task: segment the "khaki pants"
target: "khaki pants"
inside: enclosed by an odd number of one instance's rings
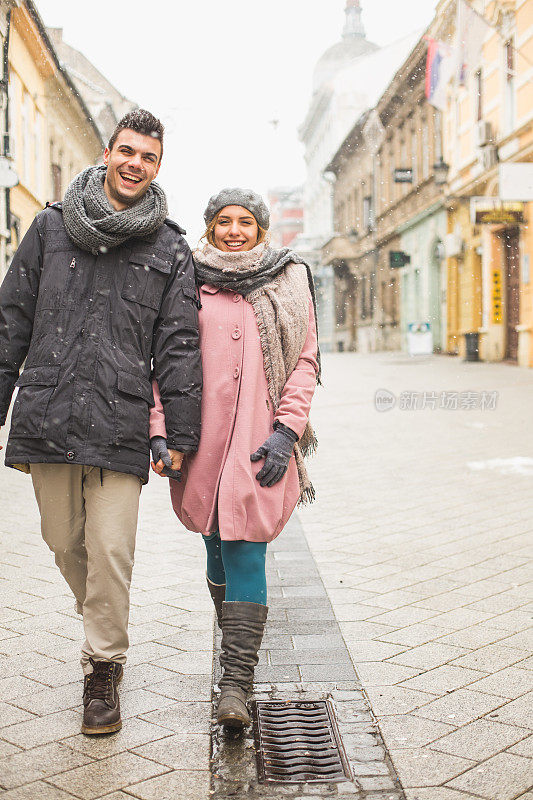
[[[78,613],[82,613],[86,640],[82,648],[81,662],[84,673],[93,671],[88,658],[125,663],[128,644],[129,592],[133,565],[141,481],[137,476],[106,470],[101,471],[98,467],[62,464],[30,464],[30,470],[41,517],[41,527],[43,538],[55,555],[55,561],[75,596]]]

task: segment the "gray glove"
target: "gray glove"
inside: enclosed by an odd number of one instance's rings
[[[250,457],[253,463],[265,457],[265,463],[255,478],[260,481],[260,485],[271,487],[281,479],[287,470],[293,450],[294,445],[299,438],[293,430],[280,423],[275,423],[275,431],[267,439]]]
[[[172,460],[167,447],[166,439],[161,436],[155,436],[150,439],[150,444],[153,460],[156,465],[159,460],[162,460],[165,466],[164,467],[161,474],[167,477],[180,481],[182,476],[180,470],[172,470]]]

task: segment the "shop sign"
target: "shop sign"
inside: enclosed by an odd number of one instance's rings
[[[471,198],[471,213],[472,223],[477,225],[484,224],[494,224],[514,226],[524,223],[524,204],[521,202],[513,202],[501,201],[500,198]]]
[[[410,263],[411,259],[408,254],[402,251],[389,251],[389,266],[393,269],[402,267]]]
[[[394,170],[394,183],[413,183],[413,170],[409,168],[403,169],[399,168]]]
[[[493,324],[498,324],[502,323],[502,272],[500,268],[494,268],[492,271],[492,320]]]

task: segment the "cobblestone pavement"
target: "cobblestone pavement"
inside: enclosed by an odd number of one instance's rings
[[[199,538],[179,529],[169,503],[167,481],[154,478],[142,493],[140,522],[133,583],[130,634],[131,645],[120,694],[124,725],[118,734],[97,739],[80,735],[82,682],[78,656],[83,631],[66,586],[40,536],[38,515],[29,476],[1,467],[0,484],[0,788],[1,800],[65,800],[72,798],[117,800],[134,797],[143,800],[207,800],[210,796],[210,749],[213,630],[213,610],[205,585],[205,550]]]
[[[531,413],[533,372],[505,364],[466,363],[442,355],[413,361],[399,354],[335,354],[325,358],[324,383],[315,400],[312,416],[322,445],[310,468],[320,501],[299,515],[345,640],[408,800],[465,800],[474,796],[493,800],[532,799],[532,617],[533,419]],[[424,409],[376,411],[373,396],[378,389],[388,389],[399,399],[401,392],[427,392]],[[482,392],[500,392],[495,410],[438,409],[445,392],[474,392],[460,396],[458,405],[480,402]],[[405,394],[402,403],[412,403],[412,395]]]
[[[306,542],[299,519],[294,516],[282,534],[267,549],[267,566],[269,615],[256,672],[255,697],[257,701],[298,702],[332,700],[345,755],[351,771],[351,780],[337,783],[277,784],[259,782],[253,730],[249,729],[244,737],[233,738],[215,725],[213,729],[213,800],[274,800],[291,797],[295,800],[319,798],[342,800],[404,800],[396,774],[385,749],[375,720],[356,674],[326,591]],[[221,676],[216,658],[214,682]]]
[[[464,364],[454,358],[434,357],[413,362],[398,354],[342,354],[325,356],[324,387],[318,392],[312,415],[322,445],[310,467],[320,500],[298,514],[311,552],[303,545],[297,518],[269,551],[270,589],[273,609],[257,674],[259,696],[334,696],[342,724],[359,726],[343,732],[352,763],[360,766],[352,792],[364,800],[465,800],[469,798],[533,800],[531,766],[531,624],[533,424],[530,413],[533,372],[506,365]],[[224,797],[219,780],[211,776],[213,613],[204,583],[204,548],[198,538],[179,529],[169,505],[166,482],[153,479],[142,494],[139,536],[132,591],[131,646],[121,697],[125,727],[116,735],[95,741],[79,734],[81,687],[78,662],[81,627],[67,589],[40,537],[37,510],[28,476],[1,468],[0,483],[0,800],[137,799],[142,800],[205,800]],[[500,391],[496,410],[374,410],[374,394],[378,388],[394,391]],[[302,798],[333,796],[310,785],[302,788]],[[350,784],[341,784],[338,795],[349,794]],[[346,661],[346,645],[357,672]],[[325,681],[324,649],[330,671]],[[376,718],[393,767],[376,728]],[[310,588],[317,603],[309,608]],[[427,396],[426,406],[441,402]],[[246,783],[235,794],[245,797]],[[406,794],[397,789],[396,774]]]

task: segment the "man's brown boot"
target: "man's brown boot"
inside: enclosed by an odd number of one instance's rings
[[[84,711],[81,732],[88,735],[108,734],[118,731],[122,726],[118,690],[117,686],[123,675],[123,667],[119,663],[107,661],[96,661],[90,658],[90,662],[93,668],[93,672],[85,676],[83,697]]]

